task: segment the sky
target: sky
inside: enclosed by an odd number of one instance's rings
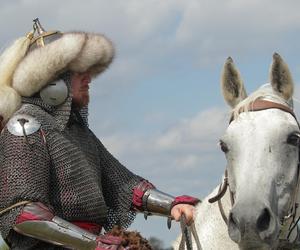
[[[2,0],[0,4],[0,47],[5,48],[16,38],[22,36],[32,29],[32,20],[38,16],[45,30],[75,31],[86,31],[102,33],[113,41],[116,51],[116,56],[109,69],[92,82],[91,89],[90,126],[111,153],[133,172],[153,182],[160,190],[175,195],[187,194],[203,198],[219,183],[226,164],[223,154],[219,148],[218,142],[225,130],[228,123],[230,109],[224,102],[220,89],[220,76],[224,62],[228,56],[232,57],[240,71],[248,93],[250,93],[269,80],[269,69],[273,52],[278,52],[288,64],[292,73],[296,87],[295,96],[300,100],[300,92],[297,84],[300,80],[300,62],[298,58],[300,46],[300,1],[294,0],[161,0],[67,0],[63,1],[53,0]],[[171,231],[167,230],[165,218],[150,218],[146,221],[139,215],[132,228],[138,230],[146,237],[155,236],[163,240],[168,247],[179,232],[179,225],[174,225]]]

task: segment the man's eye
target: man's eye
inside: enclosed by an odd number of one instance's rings
[[[219,144],[221,149],[224,153],[226,153],[230,150],[229,149],[226,143],[221,140],[220,140]]]

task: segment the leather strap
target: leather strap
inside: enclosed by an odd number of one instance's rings
[[[1,215],[17,207],[26,205],[32,202],[30,201],[22,201],[17,203],[16,203],[2,210],[0,210],[0,215]]]
[[[291,110],[288,106],[270,101],[265,100],[261,99],[258,99],[250,103],[248,111],[259,111],[269,109],[279,109],[288,113],[289,113],[297,120],[296,116],[292,109]],[[234,116],[232,115],[229,123],[230,123],[234,120]],[[242,108],[239,112],[240,113],[244,112],[243,111]]]
[[[202,246],[201,246],[200,242],[196,229],[194,222],[189,226],[186,223],[186,219],[184,215],[182,213],[180,220],[180,224],[182,233],[182,237],[179,246],[179,250],[185,250],[185,245],[187,250],[193,250],[193,246],[192,237],[193,235],[196,244],[197,250],[202,250]]]
[[[213,197],[208,200],[210,202],[208,203],[213,203],[221,199],[225,194],[227,190],[228,184],[228,174],[227,167],[225,170],[225,174],[223,183],[221,183],[220,187],[217,194]]]

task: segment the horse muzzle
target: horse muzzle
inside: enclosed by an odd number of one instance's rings
[[[276,242],[278,237],[279,231],[279,223],[269,206],[262,204],[253,203],[247,202],[241,202],[235,204],[231,211],[229,215],[228,226],[228,230],[230,238],[235,242],[240,245],[245,245],[248,241],[250,245],[255,241],[256,243],[263,244],[270,244]]]

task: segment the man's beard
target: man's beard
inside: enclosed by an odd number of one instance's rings
[[[82,94],[79,100],[75,102],[73,100],[73,103],[76,108],[77,109],[79,110],[84,107],[88,105],[89,103],[89,93],[84,93],[86,94]]]
[[[89,95],[89,93],[85,93],[87,94],[82,95],[82,107],[81,108],[88,105],[89,103],[89,98],[90,100]]]

